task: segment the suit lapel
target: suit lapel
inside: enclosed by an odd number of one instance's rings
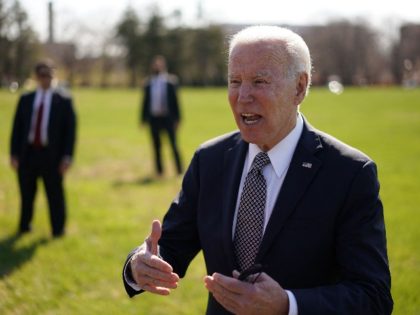
[[[318,136],[312,128],[305,121],[301,137],[297,146],[281,189],[278,195],[275,205],[264,234],[260,250],[257,256],[256,260],[260,262],[271,246],[277,235],[282,229],[287,219],[294,211],[299,200],[302,198],[317,172],[322,163],[314,154],[318,150],[322,149],[322,145]]]
[[[57,117],[57,110],[59,109],[58,102],[58,97],[56,93],[54,92],[53,91],[51,98],[50,109],[48,121],[48,138],[50,139],[52,132],[51,128],[53,120]]]
[[[248,143],[244,142],[238,133],[238,141],[236,145],[231,148],[225,153],[223,171],[224,176],[223,183],[223,191],[226,192],[226,196],[223,200],[223,205],[222,209],[223,213],[222,232],[223,234],[222,239],[227,241],[223,241],[224,250],[229,264],[232,270],[236,266],[232,238],[232,227],[236,204],[239,186],[246,154],[248,147]]]
[[[24,134],[26,138],[27,139],[31,131],[32,125],[32,118],[34,109],[34,105],[36,92],[32,92],[28,97],[26,103],[22,105],[24,105],[24,111],[25,115],[23,116],[24,118]],[[27,141],[24,142],[27,143]]]

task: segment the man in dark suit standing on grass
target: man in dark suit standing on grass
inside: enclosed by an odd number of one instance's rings
[[[34,201],[37,189],[37,178],[42,178],[45,188],[48,202],[52,235],[57,238],[65,234],[66,207],[63,183],[65,175],[72,163],[76,134],[76,117],[71,98],[53,89],[52,82],[54,75],[54,67],[50,61],[38,63],[35,67],[35,74],[38,85],[36,91],[25,94],[20,97],[15,114],[11,138],[11,166],[17,171],[21,202],[21,209],[18,233],[22,234],[31,231],[31,222],[33,217]]]
[[[294,314],[383,315],[392,313],[393,302],[390,292],[391,281],[387,255],[384,219],[375,163],[363,153],[312,127],[299,111],[299,107],[306,97],[311,81],[311,61],[308,47],[300,36],[287,29],[271,26],[255,26],[243,30],[234,36],[230,43],[228,70],[228,98],[239,132],[233,132],[207,142],[197,150],[184,177],[181,190],[164,217],[163,227],[157,219],[152,224],[152,231],[143,244],[130,253],[123,270],[123,279],[127,293],[131,296],[147,291],[156,294],[167,295],[178,286],[179,278],[184,276],[191,261],[199,251],[203,252],[207,273],[203,281],[210,294],[206,311],[208,315],[239,314],[280,315]]]
[[[183,170],[180,154],[177,146],[176,133],[180,123],[181,118],[177,93],[177,80],[175,76],[167,73],[166,66],[166,59],[159,55],[154,57],[151,66],[152,75],[145,85],[141,113],[141,120],[142,124],[149,124],[153,144],[156,174],[159,176],[163,175],[164,168],[162,163],[161,144],[161,134],[163,130],[167,133],[174,159],[177,174],[181,174]]]

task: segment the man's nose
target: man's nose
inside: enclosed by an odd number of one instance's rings
[[[252,86],[249,84],[242,84],[239,89],[238,93],[239,93],[238,97],[238,101],[241,103],[247,103],[252,101],[253,100],[252,91]]]

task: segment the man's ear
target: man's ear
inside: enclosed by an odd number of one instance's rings
[[[306,73],[301,73],[298,76],[297,80],[296,78],[296,90],[295,101],[295,105],[298,105],[303,102],[304,98],[305,98],[308,84],[308,74]]]

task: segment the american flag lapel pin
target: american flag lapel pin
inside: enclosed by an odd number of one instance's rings
[[[312,163],[307,162],[303,162],[302,165],[302,167],[309,168],[309,169],[312,168]]]

